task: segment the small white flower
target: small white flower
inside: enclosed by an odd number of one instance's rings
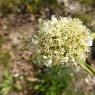
[[[90,46],[92,46],[93,40],[91,37],[88,41],[87,45]]]
[[[72,58],[72,62],[75,62],[75,60],[76,59]]]
[[[52,61],[53,60],[50,59],[46,60],[44,64],[46,65],[44,66],[48,66],[47,67],[52,65]]]
[[[59,64],[65,64],[63,60],[59,62],[61,63]]]
[[[68,62],[69,57],[68,59],[68,57],[64,57],[64,62]]]
[[[35,44],[39,43],[38,42],[38,40],[34,39],[32,39],[32,42]]]
[[[53,15],[52,14],[51,20],[55,22],[57,22],[57,18]]]
[[[54,54],[58,54],[58,51],[54,51]]]
[[[35,34],[32,39],[32,43],[35,44],[39,43],[38,42],[38,38]]]
[[[43,55],[43,59],[47,59],[47,56]]]

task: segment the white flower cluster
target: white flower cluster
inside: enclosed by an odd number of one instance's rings
[[[80,61],[84,61],[86,56],[86,52],[88,52],[89,48],[88,44],[90,37],[90,33],[91,33],[89,29],[85,26],[83,24],[79,19],[73,18],[73,19],[69,17],[61,17],[57,19],[56,17],[52,16],[52,19],[47,21],[47,20],[45,21],[41,20],[39,26],[39,31],[38,31],[34,34],[34,38],[35,36],[37,40],[35,44],[34,42],[35,53],[33,57],[33,61],[35,61],[35,63],[44,64],[48,66],[50,66],[52,64],[56,65],[57,64],[75,64],[79,64]],[[91,42],[90,43],[91,45]]]

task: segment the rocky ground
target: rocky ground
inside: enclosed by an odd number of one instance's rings
[[[15,23],[16,24],[15,26],[12,22],[10,26],[9,24],[8,26],[9,20],[5,18],[2,19],[1,17],[0,22],[0,37],[2,37],[2,39],[0,39],[0,54],[1,52],[0,57],[2,54],[3,56],[5,52],[9,52],[7,53],[10,54],[11,57],[8,64],[8,62],[3,63],[2,64],[3,60],[4,59],[0,60],[1,61],[0,64],[0,77],[2,78],[1,76],[3,75],[4,71],[7,67],[11,68],[10,70],[12,74],[12,76],[17,77],[15,76],[19,76],[23,77],[23,76],[28,80],[32,80],[33,74],[32,70],[32,66],[33,65],[29,64],[29,60],[30,56],[32,53],[32,51],[31,50],[25,51],[27,50],[23,51],[22,50],[25,43],[29,36],[30,37],[31,37],[33,32],[34,32],[35,26],[36,26],[34,21],[28,22],[27,24],[27,18],[24,19],[19,22]],[[11,22],[17,21],[16,20],[16,18],[11,18]],[[9,94],[12,95],[19,95],[17,94]],[[9,61],[5,58],[4,60],[5,60]],[[22,81],[23,86],[24,86],[23,82]],[[6,68],[4,67],[7,66]],[[21,17],[20,19],[22,19]],[[23,81],[25,80],[21,80]],[[22,95],[21,93],[20,95]],[[25,93],[24,95],[26,95]],[[23,21],[24,20],[26,21]],[[2,41],[3,40],[5,41]]]
[[[35,72],[31,63],[30,60],[33,53],[31,49],[31,48],[27,50],[28,49],[24,49],[26,44],[28,40],[32,40],[30,39],[33,33],[37,27],[38,24],[37,17],[40,17],[38,16],[39,15],[35,16],[31,14],[24,14],[26,15],[18,14],[10,14],[6,17],[0,18],[0,80],[2,80],[2,76],[3,74],[7,69],[10,70],[12,77],[17,78],[18,78],[19,76],[20,80],[15,80],[14,83],[19,84],[24,88],[18,93],[14,91],[16,90],[12,90],[9,95],[31,95],[29,86],[26,84],[30,81],[34,81],[38,80],[33,76],[35,76],[34,73]],[[83,17],[84,16],[83,20],[86,19],[88,25],[94,32],[95,28],[95,12],[93,8],[85,6],[80,5],[80,4],[75,1],[73,2],[69,2],[69,0],[64,0],[64,2],[62,1],[59,2],[63,2],[65,6],[65,9],[61,11],[59,10],[56,14],[64,16],[68,16],[70,14],[71,16],[75,16],[77,10],[78,15],[77,16],[77,17],[80,16],[80,14],[81,10],[83,14],[81,16]],[[75,84],[76,90],[85,91],[86,94],[84,95],[95,95],[95,76],[86,75],[85,78],[77,79],[76,78],[77,83]],[[84,13],[88,14],[87,15],[86,18],[85,17]],[[77,77],[83,77],[81,74]],[[42,15],[46,14],[44,13],[46,12],[42,12]],[[44,19],[45,17],[44,15],[44,17],[42,16]],[[90,19],[90,23],[88,23],[89,21]],[[7,54],[7,57],[3,57],[6,56]],[[89,17],[93,16],[92,17],[92,18]],[[52,15],[51,13],[50,15]],[[79,95],[81,95],[80,93]],[[46,16],[47,18],[47,15]],[[93,67],[94,69],[94,66]],[[11,69],[8,69],[9,68]],[[91,94],[88,94],[89,93]]]

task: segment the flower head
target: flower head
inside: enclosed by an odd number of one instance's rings
[[[77,65],[80,61],[81,60],[85,60],[85,58],[86,54],[84,53],[88,52],[89,48],[88,43],[87,43],[89,39],[90,35],[90,30],[84,25],[83,24],[79,19],[73,18],[73,19],[69,17],[63,17],[57,18],[53,16],[52,19],[53,20],[44,20],[40,21],[39,30],[34,34],[37,36],[38,42],[35,46],[35,56],[33,58],[35,57],[36,58],[36,62],[38,62],[39,58],[42,58],[40,59],[40,63],[41,63],[45,64],[44,63],[46,59],[43,58],[44,55],[47,59],[47,60],[51,59],[50,64],[58,64],[62,63],[62,62],[67,64],[72,63],[77,63]],[[39,50],[41,52],[36,52]]]

